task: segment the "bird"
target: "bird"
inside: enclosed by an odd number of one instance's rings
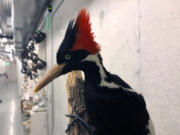
[[[85,73],[84,86],[84,97],[85,105],[89,118],[90,124],[95,127],[94,135],[155,135],[155,129],[147,109],[145,100],[143,96],[139,93],[134,90],[122,79],[117,75],[113,74],[106,70],[105,66],[103,65],[103,61],[102,57],[100,53],[101,48],[99,44],[95,41],[91,26],[90,19],[90,15],[88,11],[84,8],[79,11],[79,13],[76,19],[70,21],[65,34],[64,38],[61,43],[56,55],[56,63],[46,74],[35,87],[34,90],[35,93],[52,81],[56,78],[60,76],[75,70],[80,70]]]

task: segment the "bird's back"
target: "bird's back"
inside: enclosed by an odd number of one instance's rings
[[[118,76],[109,74],[109,78],[107,78],[112,80],[106,80],[108,81],[112,81],[119,85],[123,86],[124,87],[117,88],[111,89],[113,88],[103,87],[97,87],[90,84],[85,84],[85,100],[87,111],[90,117],[90,120],[95,127],[97,127],[98,131],[97,130],[97,135],[122,135],[120,134],[127,135],[148,135],[147,127],[149,118],[148,112],[147,111],[145,102],[143,97],[135,92],[127,90],[132,88],[121,79]],[[122,89],[124,88],[128,88],[126,89]]]

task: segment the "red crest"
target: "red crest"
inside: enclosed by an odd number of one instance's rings
[[[74,47],[70,50],[78,50],[82,49],[86,50],[91,53],[94,54],[98,53],[100,51],[100,47],[94,40],[94,34],[91,30],[91,25],[89,21],[90,21],[89,13],[83,8],[79,13],[77,18],[76,21],[75,25],[77,28],[76,38],[75,43],[73,46]]]

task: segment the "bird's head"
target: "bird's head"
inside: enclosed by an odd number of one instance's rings
[[[82,66],[82,65],[86,60],[85,58],[90,55],[94,55],[98,54],[100,50],[100,46],[94,41],[94,36],[92,30],[91,32],[91,27],[89,13],[87,13],[86,9],[82,9],[79,13],[76,20],[74,20],[70,21],[63,40],[58,50],[56,58],[57,62],[45,75],[36,86],[33,92],[37,92],[46,85],[59,76],[63,74],[65,74],[74,70],[81,70]]]

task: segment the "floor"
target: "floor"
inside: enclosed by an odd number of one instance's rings
[[[18,89],[17,84],[13,82],[9,83],[0,82],[0,98],[2,101],[2,103],[0,103],[0,135],[23,135],[23,129],[21,123],[21,117],[20,106],[20,102],[18,94]]]

